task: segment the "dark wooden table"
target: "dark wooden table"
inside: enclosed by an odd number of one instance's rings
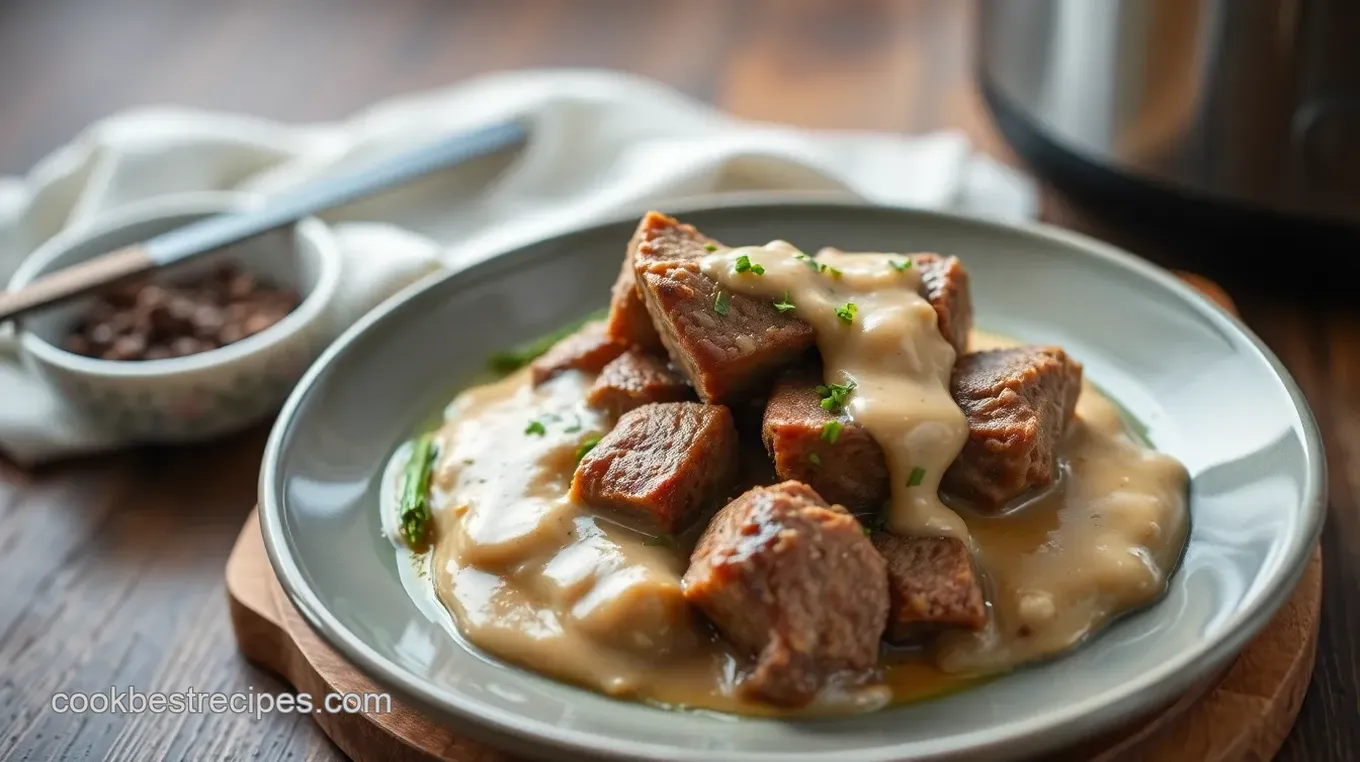
[[[910,132],[949,127],[963,129],[988,150],[1007,157],[970,82],[971,7],[953,0],[801,2],[452,0],[5,0],[0,3],[0,173],[22,172],[93,120],[129,105],[170,102],[298,120],[336,119],[386,94],[445,85],[480,72],[530,66],[597,66],[622,68],[659,79],[743,116],[820,127],[850,127]],[[216,444],[188,448],[144,449],[24,472],[0,458],[0,759],[333,759],[340,755],[306,717],[276,714],[261,721],[230,715],[59,715],[47,708],[52,693],[134,686],[140,690],[279,690],[279,683],[238,659],[228,627],[221,572],[233,540],[251,505],[264,432],[258,430]],[[1249,285],[1231,288],[1247,321],[1284,361],[1307,395],[1325,434],[1332,476],[1322,631],[1313,686],[1281,758],[1292,760],[1360,759],[1357,632],[1360,618],[1360,314],[1346,307],[1303,303]],[[1045,218],[1101,236],[1171,266],[1185,261],[1174,235],[1153,240],[1130,226],[1111,225],[1050,190],[1045,193]]]

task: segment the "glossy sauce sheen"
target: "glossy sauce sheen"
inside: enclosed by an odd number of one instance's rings
[[[742,713],[774,713],[772,709],[734,697],[741,660],[690,611],[679,586],[690,550],[652,539],[572,502],[568,495],[579,445],[589,436],[606,431],[612,423],[582,403],[593,377],[571,371],[535,388],[524,371],[503,380],[466,391],[451,404],[436,438],[439,453],[433,483],[434,547],[431,567],[436,595],[454,618],[460,633],[475,646],[510,661],[614,695]],[[862,675],[833,687],[814,710],[824,712],[862,711],[884,705],[895,693],[878,684],[861,688]],[[929,664],[911,666],[923,677],[904,687],[907,698],[921,698],[953,684]],[[529,422],[543,422],[543,435],[525,432]]]
[[[1184,549],[1188,530],[1188,474],[1177,460],[1147,447],[1130,433],[1128,421],[1114,404],[1090,384],[1083,383],[1075,417],[1057,451],[1062,474],[1059,484],[1028,504],[998,518],[965,513],[973,541],[975,560],[988,579],[989,622],[980,633],[946,633],[936,644],[937,663],[950,673],[992,673],[1056,654],[1072,646],[1113,617],[1143,605],[1161,594]],[[1014,341],[974,331],[969,348],[974,351],[1017,345]]]
[[[887,529],[906,536],[950,536],[965,540],[969,532],[959,516],[941,502],[937,494],[941,478],[968,438],[967,420],[950,395],[950,379],[956,352],[937,330],[937,314],[929,302],[919,294],[921,272],[913,266],[899,271],[891,265],[909,261],[901,255],[854,254],[825,250],[813,261],[786,242],[776,241],[764,246],[733,249],[703,258],[702,271],[732,291],[777,302],[787,293],[795,315],[814,327],[827,383],[856,383],[847,408],[851,418],[866,430],[884,451],[891,480],[891,502],[887,515]],[[764,274],[736,271],[740,257],[764,268]],[[847,322],[835,310],[854,304],[855,315]],[[922,476],[914,486],[908,485],[916,468]]]
[[[707,261],[721,283],[747,294],[768,295],[742,279],[770,278],[817,330],[830,382],[857,381],[849,413],[875,435],[890,438],[894,472],[893,525],[917,533],[968,536],[987,583],[990,617],[984,632],[945,635],[931,652],[887,651],[876,674],[843,677],[801,712],[819,714],[865,711],[955,690],[989,674],[1059,653],[1113,617],[1158,597],[1184,545],[1187,523],[1186,474],[1176,461],[1147,449],[1131,436],[1117,408],[1089,386],[1082,390],[1076,419],[1058,450],[1064,476],[1059,486],[1002,517],[987,518],[947,508],[934,497],[937,481],[967,436],[965,420],[946,392],[954,350],[936,332],[934,310],[916,294],[917,275],[887,266],[888,255],[823,254],[818,258],[842,271],[840,285],[828,287],[798,273],[790,264],[823,278],[778,243]],[[468,642],[507,661],[611,694],[663,703],[751,714],[775,714],[781,710],[740,700],[734,693],[745,657],[732,652],[684,602],[680,587],[690,542],[661,544],[569,500],[577,448],[586,436],[606,432],[613,422],[583,405],[592,377],[572,371],[534,389],[524,371],[498,382],[466,391],[451,404],[436,440],[440,450],[434,478],[435,546],[431,560],[435,592]],[[849,293],[858,304],[856,323],[845,331],[832,311]],[[765,276],[721,272],[742,253],[766,268]],[[930,473],[919,489],[897,489],[911,468],[920,466]],[[1006,340],[974,334],[973,349],[1004,345]],[[543,435],[525,432],[533,419],[544,423]]]

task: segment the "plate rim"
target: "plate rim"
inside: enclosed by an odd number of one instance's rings
[[[958,212],[869,203],[840,194],[743,192],[702,196],[648,205],[679,217],[696,213],[802,207],[819,214],[854,209],[936,219],[956,225],[982,227],[1001,235],[1021,234],[1069,248],[1139,276],[1179,298],[1221,330],[1239,335],[1269,366],[1288,395],[1302,428],[1307,477],[1303,493],[1300,541],[1281,568],[1287,569],[1242,617],[1237,627],[1179,660],[1164,663],[1139,680],[1106,692],[1098,706],[1068,705],[1036,718],[995,725],[966,734],[967,744],[922,750],[920,740],[907,745],[894,742],[836,755],[847,762],[887,762],[911,751],[917,759],[942,760],[974,755],[1020,756],[1047,752],[1074,744],[1175,699],[1216,668],[1226,666],[1273,617],[1294,591],[1321,534],[1326,512],[1327,470],[1322,438],[1310,406],[1294,378],[1270,349],[1243,322],[1167,270],[1118,247],[1071,230],[1040,222],[1001,221]],[[282,407],[267,439],[259,479],[259,519],[267,555],[283,590],[302,617],[321,639],[382,686],[391,688],[436,711],[436,720],[455,719],[480,739],[491,733],[497,741],[525,750],[550,748],[600,759],[672,760],[677,748],[555,726],[489,707],[472,698],[437,688],[427,681],[407,678],[404,671],[371,648],[336,619],[310,587],[291,553],[278,488],[280,455],[301,404],[329,367],[358,337],[413,298],[452,279],[474,277],[478,272],[505,266],[504,259],[555,239],[628,223],[647,210],[638,206],[461,264],[421,280],[398,292],[343,331],[305,372]],[[826,752],[801,753],[738,751],[725,758],[747,762],[826,762]]]

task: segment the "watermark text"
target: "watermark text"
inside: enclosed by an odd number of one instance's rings
[[[244,692],[198,691],[192,688],[181,691],[164,692],[160,691],[144,692],[131,687],[123,689],[113,687],[99,692],[63,692],[54,694],[49,703],[51,710],[59,714],[229,714],[250,715],[258,719],[273,713],[334,714],[386,714],[392,711],[391,696],[385,693],[330,693],[317,697],[305,692],[281,693],[256,692],[253,687]]]

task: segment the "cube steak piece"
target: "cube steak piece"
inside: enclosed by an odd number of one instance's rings
[[[1082,379],[1082,366],[1057,347],[1026,346],[1017,348],[978,352],[963,356],[954,368],[951,392],[969,422],[969,437],[957,459],[945,473],[941,490],[982,510],[995,510],[1031,489],[1052,484],[1058,476],[1054,452],[1074,414]]]
[[[957,539],[936,537],[908,538],[884,532],[875,532],[870,540],[886,561],[891,604],[885,640],[898,645],[914,644],[942,629],[956,628],[974,630],[981,628],[986,623],[986,612],[982,590],[974,570],[971,555],[964,543]]]
[[[928,300],[937,313],[937,324],[941,333],[954,347],[959,358],[966,353],[973,324],[973,313],[968,273],[958,258],[951,256],[943,257],[937,254],[926,253],[913,255],[909,258],[921,271],[922,296]]]
[[[1051,485],[1058,475],[1053,453],[1074,413],[1081,384],[1081,366],[1056,347],[1028,347],[975,353],[961,357],[954,370],[950,391],[969,423],[969,439],[943,478],[942,490],[982,511],[994,511],[1031,489]],[[780,478],[802,480],[855,511],[874,510],[891,496],[883,451],[861,426],[841,418],[842,428],[835,445],[820,440],[822,426],[834,417],[822,409],[815,388],[821,381],[820,373],[801,369],[782,374],[769,399],[761,434]]]
[[[576,332],[561,339],[546,352],[531,363],[531,372],[534,385],[541,384],[561,373],[573,369],[596,374],[607,364],[625,351],[628,346],[613,339],[607,335],[604,321],[591,321]]]
[[[670,368],[662,358],[636,350],[629,350],[606,365],[589,390],[586,400],[589,405],[609,412],[616,417],[645,404],[664,402],[678,402],[693,399],[693,390],[683,376]]]
[[[689,402],[646,404],[622,415],[613,429],[580,460],[571,486],[571,497],[595,508],[617,511],[624,515],[639,518],[664,532],[674,533],[712,502],[724,497],[734,478],[738,462],[738,441],[730,411],[725,407]]]
[[[628,247],[619,275],[612,288],[610,307],[606,323],[608,334],[617,341],[648,351],[664,352],[664,348],[637,286],[634,264],[638,240],[636,234]]]
[[[812,488],[792,481],[751,489],[724,507],[711,522],[697,543],[682,582],[686,599],[705,613],[734,645],[756,655],[756,663],[739,688],[745,695],[777,705],[800,706],[810,701],[832,673],[847,669],[863,670],[875,666],[889,606],[886,566],[856,520],[839,506],[828,505]]]
[[[793,362],[816,343],[814,331],[808,324],[775,309],[772,301],[729,292],[724,315],[714,309],[719,284],[701,273],[699,260],[713,249],[726,248],[692,228],[657,212],[649,212],[639,225],[636,238],[635,276],[647,310],[674,364],[686,374],[702,401],[727,404],[758,391],[780,368]]]
[[[804,482],[829,501],[844,506],[855,512],[878,510],[890,497],[890,479],[883,451],[865,429],[840,415],[834,415],[821,407],[821,398],[815,389],[824,382],[821,368],[814,366],[802,366],[780,374],[767,402],[762,425],[762,439],[780,479]],[[821,438],[823,426],[831,420],[840,420],[842,427],[835,443],[828,443]]]

